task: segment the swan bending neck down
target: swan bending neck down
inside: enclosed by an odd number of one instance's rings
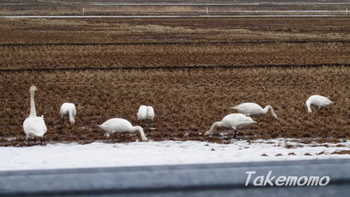
[[[34,86],[31,86],[30,91],[30,113],[23,123],[23,126],[24,132],[26,136],[26,140],[28,140],[31,138],[38,137],[43,138],[46,132],[47,132],[47,128],[43,116],[37,116],[36,111],[34,97],[35,91],[38,89]]]
[[[313,112],[312,111],[311,107],[311,103],[310,99],[308,99],[305,104],[308,112],[309,113]]]
[[[71,111],[69,111],[68,114],[69,118],[69,122],[72,124],[75,124],[75,116],[74,118],[75,114]]]
[[[140,136],[142,141],[147,141],[147,137],[145,135],[143,128],[139,126],[133,126],[128,120],[120,118],[112,118],[99,125],[98,126],[105,131],[105,135],[106,137],[110,137],[110,135],[116,132],[139,132]]]
[[[69,121],[72,125],[75,124],[76,108],[75,104],[73,103],[63,103],[60,109],[60,114],[62,119],[66,116],[68,116]]]
[[[263,110],[264,114],[268,113],[268,111],[270,111],[272,115],[275,119],[278,119],[278,117],[273,108],[271,105],[267,105],[267,107],[266,105],[264,109],[263,107]]]
[[[212,133],[216,127],[220,127],[231,128],[234,130],[234,137],[236,137],[238,128],[246,126],[251,124],[255,124],[257,122],[252,119],[252,118],[247,116],[243,114],[237,113],[231,113],[233,114],[226,115],[221,121],[217,121],[212,124],[210,128],[205,134],[206,135],[208,135]]]
[[[238,112],[249,116],[254,115],[259,115],[268,113],[268,111],[270,111],[272,115],[275,119],[278,119],[278,117],[274,110],[272,106],[270,105],[265,106],[264,108],[258,104],[254,103],[242,103],[233,107],[230,108],[233,109],[234,109],[238,111]]]
[[[328,105],[333,104],[333,101],[332,101],[328,98],[324,96],[317,95],[313,95],[309,97],[305,103],[305,104],[307,108],[307,110],[310,114],[312,112],[311,107],[311,105],[315,105],[316,106],[320,109],[322,107],[324,107]]]

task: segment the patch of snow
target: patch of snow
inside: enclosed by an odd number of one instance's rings
[[[0,171],[11,170],[42,169],[71,168],[105,167],[128,166],[153,165],[178,164],[212,163],[233,162],[273,161],[280,160],[322,159],[343,158],[350,158],[350,154],[330,154],[336,151],[350,150],[350,141],[346,141],[334,144],[330,143],[322,144],[303,144],[294,139],[275,139],[271,140],[259,140],[248,142],[243,140],[239,141],[234,141],[230,144],[221,144],[193,141],[172,141],[124,143],[110,144],[97,142],[89,144],[83,145],[75,143],[65,144],[49,144],[45,146],[19,147],[0,147],[0,155],[1,159],[0,166]],[[291,145],[287,148],[286,144]]]

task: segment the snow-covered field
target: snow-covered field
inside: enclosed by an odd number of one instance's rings
[[[314,143],[308,144],[299,143],[292,139],[276,139],[272,140],[259,140],[249,143],[246,141],[234,141],[230,144],[221,144],[193,141],[187,141],[183,142],[177,141],[143,142],[109,144],[97,142],[89,144],[83,145],[73,143],[69,144],[49,144],[45,146],[19,147],[0,147],[0,170],[44,169],[63,168],[111,167],[116,166],[158,165],[169,164],[186,164],[203,163],[226,162],[239,162],[260,161],[283,160],[318,159],[343,158],[350,158],[350,154],[333,154],[331,153],[342,151],[350,151],[350,141],[334,144],[330,143],[324,144],[318,144]]]
[[[131,15],[113,15],[115,16],[107,15],[87,15],[83,16],[71,15],[72,16],[65,15],[61,15],[53,16],[55,15],[45,16],[39,16],[35,15],[31,16],[26,15],[20,16],[0,16],[0,20],[1,18],[16,19],[34,19],[38,18],[45,19],[63,19],[61,18],[70,19],[84,19],[107,18],[254,18],[258,17],[275,18],[285,17],[283,18],[294,17],[337,17],[341,15],[333,14],[264,14],[260,15],[252,14],[241,14],[239,15],[185,15]],[[345,11],[340,11],[341,14]]]

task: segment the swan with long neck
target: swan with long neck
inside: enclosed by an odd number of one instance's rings
[[[264,108],[258,104],[254,103],[250,103],[246,102],[248,103],[242,103],[233,107],[230,108],[238,111],[238,112],[249,116],[256,115],[260,115],[268,113],[268,111],[270,111],[272,115],[275,119],[278,119],[278,117],[274,110],[272,106],[270,105],[265,106]]]
[[[29,91],[30,93],[30,113],[28,117],[24,120],[23,125],[24,132],[26,136],[26,140],[28,140],[31,138],[38,137],[43,139],[44,136],[47,131],[47,128],[43,116],[37,116],[36,111],[34,98],[35,94],[35,91],[37,91],[37,89],[35,86],[31,86]]]
[[[61,106],[60,111],[60,115],[63,120],[65,116],[68,116],[68,119],[71,125],[75,124],[75,117],[77,112],[76,107],[74,103],[63,103]]]
[[[105,131],[105,136],[109,138],[111,134],[115,133],[116,132],[139,132],[140,136],[142,141],[147,141],[147,137],[145,135],[143,128],[139,126],[133,126],[128,120],[120,118],[112,118],[99,125],[98,126]]]
[[[237,133],[239,128],[252,124],[253,124],[257,123],[250,117],[240,113],[231,113],[233,114],[226,115],[221,121],[217,121],[212,124],[210,128],[205,134],[206,135],[208,135],[212,133],[215,129],[215,128],[219,127],[232,128],[234,131],[234,137],[236,137]]]
[[[333,104],[333,101],[332,101],[328,98],[324,96],[318,95],[314,95],[310,96],[306,101],[305,104],[308,112],[311,113],[312,111],[311,107],[312,105],[317,106],[320,110],[320,108],[325,107],[331,104]]]
[[[34,96],[35,98],[35,91],[37,91],[37,87],[35,86],[31,86],[29,91],[30,93],[30,115],[28,116],[35,117],[37,116],[36,110]]]

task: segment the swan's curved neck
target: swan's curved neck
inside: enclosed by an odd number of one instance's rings
[[[309,113],[313,112],[312,111],[311,108],[311,102],[309,100],[306,102],[306,106]]]
[[[273,108],[269,105],[265,106],[263,109],[263,113],[265,113],[265,114],[271,109]]]
[[[278,117],[271,105],[266,106],[263,110],[265,114],[266,113],[270,110],[273,117],[277,119],[278,119]]]
[[[35,104],[34,98],[35,94],[35,91],[30,91],[30,116],[37,116]]]
[[[216,121],[218,122],[214,122],[211,126],[210,129],[205,133],[208,134],[209,134],[213,132],[213,131],[216,127],[220,127],[222,123],[220,122],[222,121]]]
[[[139,132],[141,137],[142,142],[143,141],[147,141],[147,137],[145,135],[143,128],[139,126],[134,126],[134,128],[133,126],[134,130]]]
[[[72,111],[70,110],[68,113],[69,118],[69,122],[72,124],[76,123],[75,122],[75,118]]]

